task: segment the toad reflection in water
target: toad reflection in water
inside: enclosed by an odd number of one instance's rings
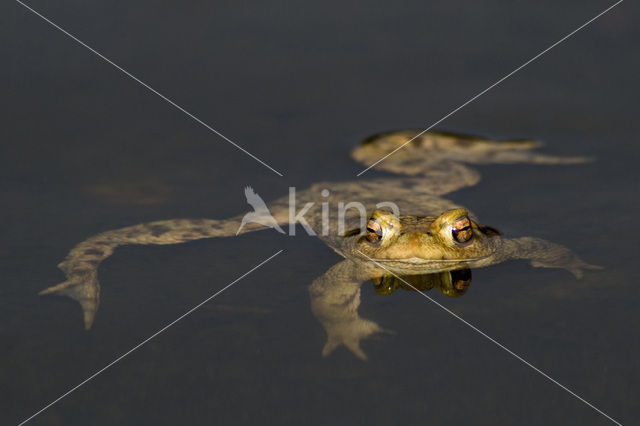
[[[580,278],[584,269],[593,269],[565,247],[534,237],[506,238],[493,228],[479,223],[467,210],[447,199],[442,195],[479,183],[480,175],[468,165],[523,163],[551,165],[583,163],[588,160],[582,157],[557,157],[535,153],[536,142],[527,141],[493,141],[474,137],[435,132],[426,132],[376,166],[380,169],[396,174],[388,177],[370,179],[363,177],[347,182],[320,182],[296,194],[296,203],[309,207],[300,223],[309,227],[331,248],[345,258],[312,283],[310,289],[312,311],[325,329],[328,337],[322,353],[326,356],[342,344],[360,358],[366,358],[359,341],[383,330],[377,323],[359,317],[360,285],[372,278],[381,292],[388,292],[400,284],[388,275],[414,277],[405,280],[419,284],[418,289],[436,286],[449,295],[458,295],[470,281],[470,274],[463,270],[492,265],[510,259],[527,259],[533,267],[563,268]],[[91,327],[99,305],[100,289],[97,272],[99,264],[119,246],[130,244],[175,244],[203,238],[226,237],[266,229],[264,225],[250,221],[238,230],[244,214],[227,219],[172,219],[140,224],[97,234],[74,247],[59,267],[68,276],[65,282],[43,290],[40,294],[58,294],[71,297],[82,305],[86,330]],[[369,166],[411,139],[419,131],[399,131],[372,136],[353,151],[352,156],[357,162]],[[322,205],[358,201],[371,213],[364,222],[358,209],[347,209],[343,221],[323,219]],[[277,225],[294,227],[290,219],[290,198],[286,196],[267,204]],[[404,215],[400,216],[374,207],[381,201],[394,202]]]

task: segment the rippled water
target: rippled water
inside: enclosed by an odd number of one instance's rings
[[[0,6],[3,97],[0,145],[0,185],[3,202],[0,225],[0,424],[18,424],[280,249],[285,252],[30,421],[34,425],[141,424],[613,424],[609,420],[416,293],[400,290],[388,296],[377,295],[371,283],[363,284],[360,314],[395,332],[365,341],[366,363],[342,348],[323,359],[324,332],[310,311],[308,285],[340,258],[323,244],[300,233],[295,239],[270,231],[170,246],[124,246],[100,266],[103,299],[93,329],[84,331],[79,306],[68,298],[38,297],[37,292],[64,279],[56,266],[76,243],[99,232],[142,222],[177,217],[225,218],[247,211],[242,187],[252,184],[266,201],[321,180],[350,180],[363,169],[348,158],[349,150],[367,135],[390,129],[426,127],[610,5],[606,2],[456,2],[391,6],[381,2],[364,4],[273,2],[58,2],[32,1],[28,4],[285,175],[276,175],[13,1]],[[638,425],[639,363],[636,213],[638,209],[637,28],[632,26],[633,3],[626,2],[442,123],[441,128],[498,137],[524,137],[545,140],[548,154],[593,156],[593,163],[571,166],[481,166],[482,183],[449,195],[510,236],[537,236],[568,246],[588,262],[605,266],[577,280],[565,271],[535,269],[517,260],[473,272],[473,283],[464,297],[453,299],[432,291],[428,294],[619,422]]]

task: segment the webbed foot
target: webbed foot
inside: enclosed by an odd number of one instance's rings
[[[348,324],[342,324],[338,327],[327,329],[327,341],[322,351],[322,356],[327,357],[337,348],[342,344],[353,353],[358,358],[362,360],[367,360],[367,356],[360,346],[360,341],[378,333],[386,333],[393,334],[393,332],[382,328],[376,323],[372,321],[360,319]]]
[[[38,295],[45,295],[52,294],[70,297],[80,303],[83,313],[85,329],[89,330],[93,323],[99,305],[100,291],[100,286],[97,277],[97,269],[80,274],[75,274],[68,277],[68,280],[57,285],[42,290]]]

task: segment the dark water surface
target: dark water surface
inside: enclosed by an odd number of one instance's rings
[[[398,292],[386,297],[376,295],[370,282],[363,285],[361,315],[397,332],[365,341],[366,363],[343,348],[323,359],[324,331],[311,313],[307,286],[340,258],[318,240],[301,235],[293,238],[270,231],[170,246],[124,246],[101,265],[102,301],[93,329],[84,331],[79,306],[69,298],[36,296],[39,290],[64,280],[56,266],[76,243],[98,232],[148,221],[178,217],[226,218],[248,210],[241,188],[252,184],[266,201],[321,180],[351,180],[362,168],[347,157],[351,148],[367,135],[390,129],[426,127],[613,3],[603,1],[557,2],[410,2],[392,7],[385,2],[351,3],[247,2],[33,1],[28,4],[283,173],[281,178],[183,114],[15,2],[0,5],[2,112],[0,139],[0,386],[0,424],[17,424],[275,252],[285,252],[31,421],[32,425],[193,424],[577,424],[604,425],[613,423],[414,292]],[[638,47],[637,5],[627,1],[441,124],[442,128],[497,137],[524,137],[545,140],[548,154],[593,156],[593,163],[571,166],[486,166],[481,184],[449,195],[510,236],[537,236],[568,246],[588,262],[605,266],[577,280],[564,270],[541,270],[516,261],[473,271],[473,285],[464,297],[452,300],[432,291],[430,295],[624,425],[640,424],[640,373],[638,239]],[[373,169],[363,179],[381,175]]]

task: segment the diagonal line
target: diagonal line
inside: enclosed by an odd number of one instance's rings
[[[136,350],[178,322],[205,304],[260,267],[265,264],[284,251],[280,250],[236,279],[214,294],[192,308],[179,317],[162,328],[123,354],[107,365],[90,376],[86,379],[63,394],[35,413],[18,424],[18,426],[22,426],[82,386]]]
[[[385,270],[439,307],[493,343],[547,379],[572,395],[617,425],[622,426],[622,424],[615,420],[604,412],[568,388],[557,381],[543,371],[536,367],[514,352],[506,347],[490,336],[452,311],[425,293],[419,290],[411,284],[388,269],[375,260],[358,250],[358,252],[376,265]]]
[[[177,109],[185,114],[238,149],[254,159],[281,177],[284,175],[245,149],[212,127],[170,99],[138,78],[115,63],[73,35],[50,20],[20,0],[15,1],[24,7],[63,33],[117,69],[141,85],[167,102]]]
[[[515,69],[498,80],[494,83],[471,98],[422,131],[406,142],[384,156],[356,175],[358,177],[405,146],[431,129],[475,100],[496,86],[504,81],[560,44],[594,21],[599,18],[624,1],[625,0],[620,0],[615,3],[585,23],[568,34],[527,61]]]

